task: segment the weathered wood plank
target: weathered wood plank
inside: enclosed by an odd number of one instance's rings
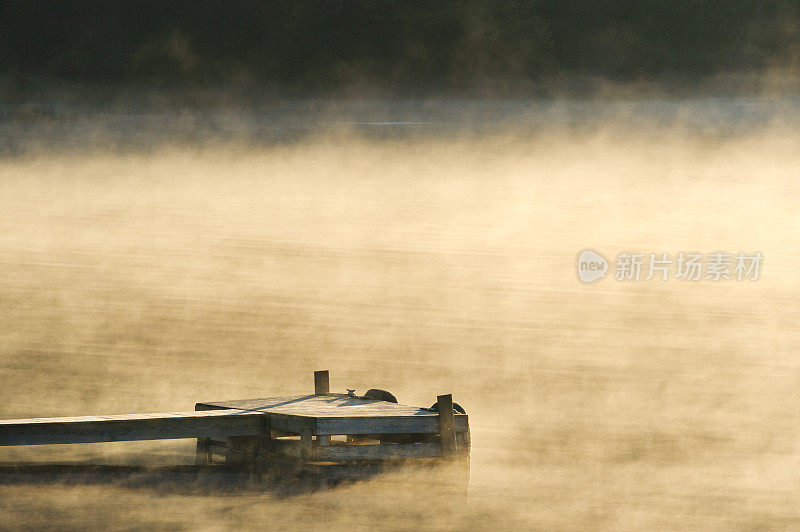
[[[293,434],[299,435],[304,429],[314,429],[315,423],[313,419],[305,417],[289,414],[284,414],[267,409],[243,409],[250,412],[257,413],[269,413],[269,421],[271,430],[282,433]],[[195,406],[196,411],[218,411],[231,410],[227,407],[205,403],[197,403]]]
[[[0,446],[85,443],[187,438],[215,438],[222,439],[237,435],[260,435],[262,413],[236,410],[217,410],[213,411],[179,412],[148,414],[137,414],[8,420],[0,420]],[[206,451],[201,443],[198,450],[201,454]]]
[[[323,395],[307,395],[219,402],[198,403],[197,409],[215,408],[232,408],[270,413],[273,421],[273,429],[298,435],[304,428],[311,428],[314,435],[401,433],[439,433],[440,429],[438,413],[433,410],[339,394],[329,394]],[[464,432],[468,427],[468,417],[458,413],[455,417],[455,432]],[[273,414],[279,414],[286,417],[279,420]]]
[[[363,417],[317,417],[315,435],[347,435],[370,434],[399,434],[422,433],[434,434],[440,432],[439,417],[434,412],[434,416]],[[455,432],[464,432],[468,426],[468,417],[464,415],[455,415]]]
[[[202,402],[197,404],[197,409],[225,408],[276,412],[287,414],[310,416],[343,417],[366,416],[428,416],[436,419],[439,415],[433,410],[383,401],[358,397],[351,397],[345,394],[335,394],[329,393],[325,395],[290,396],[229,401]]]
[[[307,456],[307,460],[326,461],[378,460],[436,458],[441,456],[441,450],[439,445],[434,443],[420,443],[418,444],[389,444],[367,445],[349,445],[322,447],[316,447]]]
[[[291,439],[276,440],[275,451],[285,455],[298,458],[302,457],[306,460],[313,461],[339,461],[372,460],[412,459],[436,458],[441,456],[441,446],[437,443],[397,444],[336,445],[327,446],[307,445],[303,440]]]
[[[315,420],[312,418],[299,416],[268,412],[272,429],[281,432],[293,434],[300,434],[307,429],[313,432],[315,427]]]

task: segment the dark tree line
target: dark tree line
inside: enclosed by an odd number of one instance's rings
[[[588,74],[623,80],[675,74],[691,77],[730,71],[750,71],[795,61],[800,54],[800,0],[546,0],[530,1],[508,0],[260,0],[0,0],[0,75],[22,79],[48,78],[108,82],[150,82],[174,84],[269,83],[324,88],[360,81],[398,87],[424,85],[460,87],[486,80],[522,81],[563,74]]]

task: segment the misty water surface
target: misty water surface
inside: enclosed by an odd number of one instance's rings
[[[403,403],[428,407],[440,393],[450,393],[469,412],[473,443],[469,503],[441,513],[450,487],[428,472],[403,472],[329,490],[290,496],[188,480],[188,487],[170,478],[84,480],[71,476],[41,481],[0,474],[0,524],[141,527],[306,526],[323,521],[334,530],[386,525],[392,528],[702,528],[797,527],[800,454],[798,299],[800,156],[792,101],[697,100],[626,103],[411,103],[395,107],[375,102],[183,113],[68,110],[60,107],[3,108],[0,194],[0,418],[191,410],[195,402],[308,392],[314,369],[330,369],[332,390],[386,388]],[[612,258],[622,252],[758,252],[765,256],[759,281],[577,281],[574,260],[587,247]],[[189,464],[194,461],[194,441],[0,449],[0,463]]]

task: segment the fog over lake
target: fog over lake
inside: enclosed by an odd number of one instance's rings
[[[452,486],[434,471],[409,469],[330,489],[286,494],[260,477],[189,473],[177,466],[194,464],[194,440],[0,448],[0,524],[14,526],[219,528],[324,526],[338,531],[386,526],[393,529],[705,529],[794,528],[800,526],[797,496],[800,483],[800,276],[800,108],[795,98],[644,98],[581,100],[294,100],[271,104],[185,108],[131,102],[102,104],[32,103],[0,106],[0,419],[189,410],[202,401],[311,393],[313,369],[330,369],[332,392],[384,388],[405,404],[428,407],[447,392],[468,411],[472,436],[471,479],[468,498],[452,508]],[[614,259],[621,253],[683,253],[763,254],[758,280],[678,280],[615,280]],[[585,249],[596,250],[611,262],[606,278],[587,285],[576,276],[576,257]],[[13,465],[80,464],[41,474],[15,472]],[[147,466],[103,473],[99,465]]]

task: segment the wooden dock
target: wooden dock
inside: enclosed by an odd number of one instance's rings
[[[246,436],[259,435],[263,416],[252,412],[231,410],[227,411],[201,411],[93,416],[0,420],[0,446],[90,443],[147,440],[194,438],[223,438],[231,436]]]
[[[302,464],[337,463],[346,464],[417,459],[469,460],[470,435],[467,415],[454,412],[451,395],[437,396],[437,410],[409,406],[387,401],[330,392],[328,371],[315,372],[315,394],[229,401],[200,402],[195,405],[195,411],[185,412],[0,420],[0,446],[86,443],[189,438],[197,438],[197,464],[211,464],[215,455],[223,456],[226,462],[267,464],[279,457],[298,459]]]

